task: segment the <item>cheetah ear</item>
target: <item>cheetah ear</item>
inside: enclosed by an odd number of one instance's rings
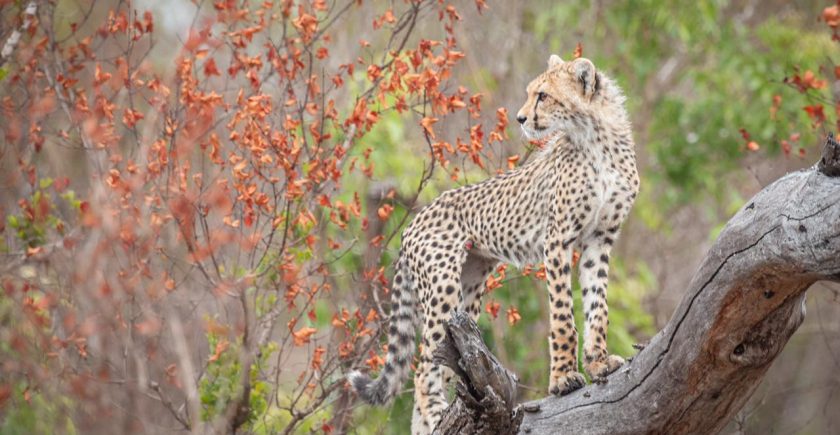
[[[548,69],[553,69],[558,66],[563,64],[563,60],[557,55],[556,54],[552,54],[549,58],[548,63]]]
[[[575,77],[581,85],[584,97],[591,98],[595,91],[597,86],[596,70],[594,64],[589,60],[585,58],[578,58],[573,61],[573,66],[572,70]]]

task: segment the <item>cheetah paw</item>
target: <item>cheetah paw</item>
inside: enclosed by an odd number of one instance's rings
[[[575,372],[569,372],[564,376],[560,376],[556,378],[553,378],[549,389],[550,393],[557,396],[561,396],[566,395],[578,389],[582,388],[585,384],[585,378],[581,373]]]
[[[612,373],[625,364],[625,360],[621,357],[616,355],[610,355],[600,360],[593,361],[584,367],[587,374],[593,381],[602,379]]]

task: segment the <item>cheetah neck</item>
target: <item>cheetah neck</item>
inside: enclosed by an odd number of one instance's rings
[[[539,156],[545,158],[559,156],[566,150],[575,150],[589,157],[595,164],[607,164],[620,160],[625,160],[629,157],[635,159],[634,143],[630,126],[625,114],[610,114],[612,116],[593,116],[579,117],[578,127],[569,131],[560,131],[553,134],[546,139],[546,143]]]

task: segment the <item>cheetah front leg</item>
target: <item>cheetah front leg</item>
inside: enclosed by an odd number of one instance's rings
[[[582,387],[585,382],[583,375],[577,371],[577,334],[573,314],[573,303],[571,283],[571,245],[575,239],[563,240],[559,233],[553,232],[545,251],[545,263],[547,276],[550,310],[550,335],[549,339],[550,353],[550,374],[549,393],[557,395],[564,395]]]
[[[612,247],[612,235],[601,234],[596,236],[584,246],[583,252],[580,260],[579,277],[581,285],[585,319],[584,334],[584,370],[591,379],[600,379],[610,374],[624,364],[624,359],[616,355],[608,355],[606,342],[608,323],[607,288],[610,252]]]

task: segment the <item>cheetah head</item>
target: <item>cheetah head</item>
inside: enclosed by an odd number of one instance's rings
[[[588,134],[588,130],[593,128],[595,118],[611,112],[618,114],[624,113],[623,104],[624,99],[614,82],[598,71],[590,60],[581,57],[565,63],[558,55],[551,55],[548,62],[548,69],[527,86],[527,100],[517,114],[517,119],[528,139],[542,139],[550,137],[561,131],[569,135]]]

